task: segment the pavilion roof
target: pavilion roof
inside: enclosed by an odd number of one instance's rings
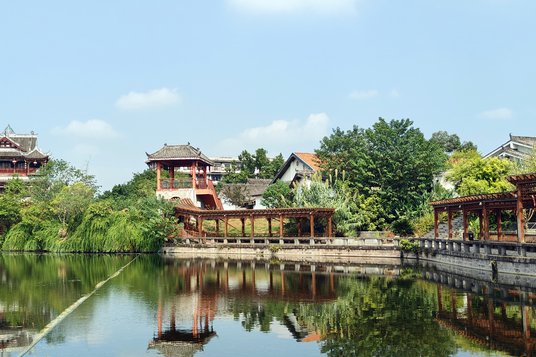
[[[333,208],[289,208],[267,209],[257,209],[253,210],[249,209],[227,210],[207,210],[196,207],[191,200],[187,199],[179,200],[175,207],[175,212],[194,216],[201,216],[205,218],[230,217],[249,217],[253,216],[258,217],[276,217],[280,215],[287,217],[303,217],[311,214],[319,216],[333,216],[335,209]]]
[[[195,148],[189,144],[183,145],[169,145],[165,144],[162,148],[155,152],[151,154],[146,153],[147,157],[147,163],[155,161],[199,161],[203,162],[209,166],[213,166],[214,162],[201,152],[199,148]]]
[[[501,203],[514,202],[517,198],[517,191],[512,191],[510,192],[506,192],[486,194],[482,194],[458,197],[442,200],[434,201],[429,204],[435,207],[442,207],[459,205],[478,204],[488,202]],[[534,173],[530,173],[508,176],[507,180],[514,185],[530,184],[531,188],[536,182],[536,172]],[[535,192],[530,192],[522,191],[523,199],[524,200],[532,199],[532,194]],[[528,192],[531,196],[530,197],[526,196]]]
[[[453,198],[435,201],[431,202],[430,204],[435,207],[446,206],[452,206],[456,205],[477,203],[484,202],[507,201],[516,201],[516,192],[503,192],[501,193],[483,194],[467,196]]]
[[[509,182],[515,185],[519,183],[529,183],[536,182],[536,173],[525,173],[527,174],[523,174],[510,176],[507,179]]]

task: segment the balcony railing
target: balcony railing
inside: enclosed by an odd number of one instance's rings
[[[16,174],[21,175],[32,174],[37,172],[37,169],[35,168],[29,168],[28,170],[25,168],[14,168],[16,169],[10,168],[0,168],[0,174]]]
[[[181,180],[173,179],[175,180],[167,179],[161,179],[160,182],[160,188],[164,190],[175,189],[185,189],[192,188],[192,181],[190,180]]]

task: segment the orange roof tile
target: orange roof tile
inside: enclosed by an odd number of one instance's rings
[[[314,170],[319,172],[320,168],[320,162],[318,157],[316,154],[312,153],[295,152],[294,154],[297,156]]]

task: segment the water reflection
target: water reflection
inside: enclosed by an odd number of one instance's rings
[[[536,356],[534,340],[536,290],[514,285],[500,285],[424,267],[316,265],[261,262],[167,259],[157,256],[141,256],[87,301],[35,347],[34,355],[79,355],[218,356],[222,355],[291,356],[297,355],[360,356],[434,356],[506,354]],[[6,352],[31,343],[33,335],[71,304],[129,261],[133,257],[93,256],[34,256],[0,255],[0,308],[1,334],[4,338],[0,352]]]
[[[32,343],[34,335],[66,308],[80,297],[92,290],[97,283],[110,275],[132,257],[110,256],[78,256],[70,255],[60,256],[33,254],[1,254],[0,259],[0,352],[16,352]]]

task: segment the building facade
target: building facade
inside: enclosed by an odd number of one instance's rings
[[[484,156],[484,158],[495,157],[504,158],[509,159],[515,161],[522,161],[529,157],[532,153],[536,144],[536,137],[526,136],[515,136],[511,134],[509,140]]]
[[[0,134],[0,191],[3,191],[6,183],[12,178],[17,177],[25,181],[29,180],[30,176],[36,174],[43,165],[47,163],[49,159],[49,155],[42,152],[37,145],[37,135],[33,131],[29,134],[18,134],[8,125]]]
[[[184,145],[169,145],[165,144],[162,148],[152,154],[147,154],[147,158],[146,163],[152,168],[156,170],[157,176],[157,188],[156,195],[165,199],[172,200],[189,199],[200,207],[210,209],[222,209],[223,207],[212,182],[207,175],[214,163],[197,148],[192,147],[190,144]]]

